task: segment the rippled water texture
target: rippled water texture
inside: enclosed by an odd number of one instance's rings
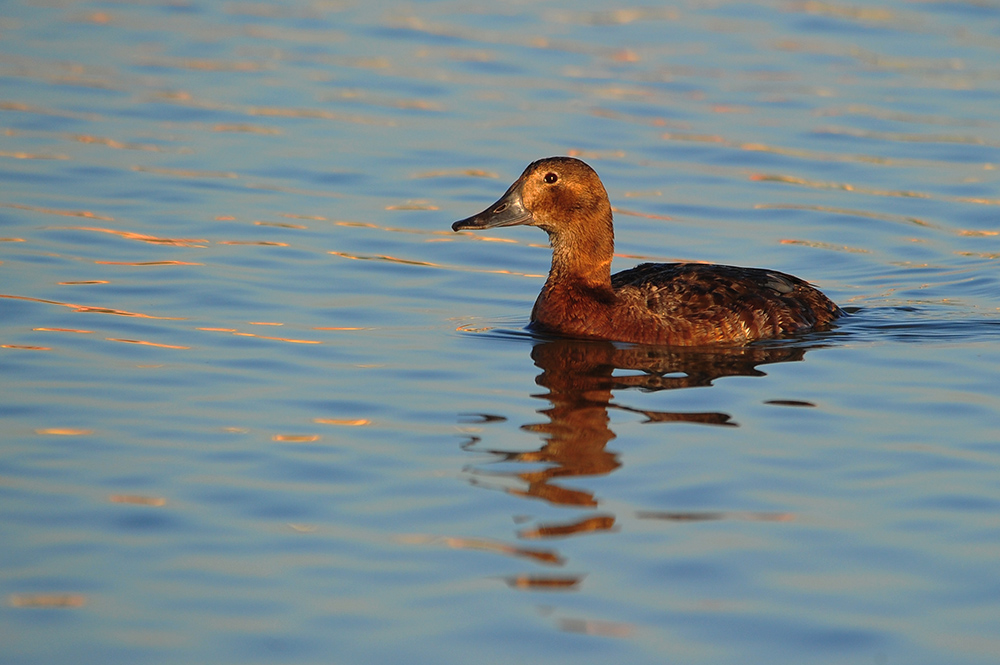
[[[727,2],[626,6],[597,3],[80,1],[5,2],[0,17],[0,633],[3,663],[790,663],[989,664],[1000,658],[1000,65],[1000,6],[995,2]],[[600,172],[616,209],[617,270],[648,260],[697,260],[774,268],[812,281],[853,314],[831,333],[742,349],[688,350],[535,339],[522,330],[550,260],[543,232],[528,228],[452,234],[449,223],[485,208],[533,159],[556,154],[579,155]]]

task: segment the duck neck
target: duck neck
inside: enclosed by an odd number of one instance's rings
[[[610,277],[614,246],[613,230],[609,222],[606,227],[597,232],[585,233],[550,233],[550,243],[553,249],[551,266],[546,287],[557,284],[581,284],[593,288],[611,288]]]

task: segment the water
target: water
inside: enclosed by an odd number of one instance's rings
[[[68,2],[7,3],[0,21],[0,361],[3,428],[0,462],[0,637],[6,662],[429,662],[993,663],[1000,652],[1000,346],[998,185],[1000,8],[992,3],[692,3],[651,7],[609,7],[605,4]],[[549,262],[544,235],[532,228],[453,235],[449,224],[492,203],[529,161],[553,154],[577,154],[598,169],[616,206],[617,270],[648,260],[694,259],[775,268],[810,279],[853,314],[831,333],[715,353],[535,339],[522,331]]]

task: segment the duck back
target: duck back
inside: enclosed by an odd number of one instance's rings
[[[800,332],[825,328],[843,312],[822,293],[802,279],[775,270],[691,263],[645,264],[611,275],[612,288],[620,301],[619,307],[639,319],[632,341],[675,344],[709,344],[721,342],[744,342],[756,339],[781,337]]]

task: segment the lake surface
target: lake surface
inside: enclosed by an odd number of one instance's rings
[[[75,1],[5,2],[0,27],[0,637],[4,663],[469,663],[996,663],[1000,652],[1000,8],[996,2],[724,2],[609,7],[607,3]],[[576,154],[600,172],[616,209],[617,271],[644,261],[696,260],[773,268],[811,280],[852,314],[834,330],[793,340],[711,351],[538,339],[523,330],[550,261],[544,233],[530,227],[455,234],[449,224],[493,203],[530,161],[554,154]]]

